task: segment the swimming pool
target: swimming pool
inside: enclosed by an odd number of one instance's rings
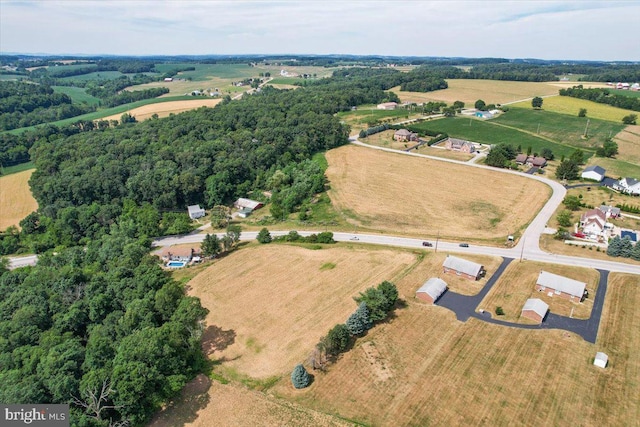
[[[186,264],[186,262],[182,261],[171,261],[167,263],[166,266],[170,268],[180,268],[185,266]]]

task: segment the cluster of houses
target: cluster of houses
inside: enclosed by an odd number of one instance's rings
[[[541,271],[535,285],[535,289],[539,292],[546,292],[548,297],[552,297],[556,296],[574,302],[582,302],[588,295],[586,288],[586,283],[544,271]],[[521,311],[521,316],[534,321],[541,324],[549,311],[549,305],[538,298],[530,298],[525,303]]]
[[[547,161],[544,157],[528,155],[521,153],[516,156],[515,162],[519,165],[523,165],[531,167],[543,168],[547,165]]]
[[[630,177],[626,177],[618,180],[619,181],[610,180],[611,183],[605,182],[605,185],[609,186],[620,193],[632,195],[640,195],[640,181]],[[605,179],[606,170],[600,166],[594,165],[585,168],[581,174],[581,178],[601,182]]]
[[[608,82],[607,85],[615,87],[616,89],[623,90],[627,90],[640,91],[640,83],[637,83],[631,84],[624,82],[620,82],[616,83]]]
[[[443,273],[456,275],[471,280],[477,280],[483,277],[487,273],[483,265],[454,256],[448,255],[443,264]],[[437,299],[447,290],[447,284],[442,278],[429,278],[416,292],[416,298],[428,303],[434,304]]]

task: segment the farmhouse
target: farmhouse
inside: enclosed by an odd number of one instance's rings
[[[432,304],[445,292],[447,288],[447,284],[443,280],[439,278],[429,278],[416,292],[416,298],[426,302]]]
[[[581,282],[551,273],[545,271],[541,271],[536,283],[535,289],[541,292],[548,291],[550,296],[556,295],[571,301],[582,301],[585,294],[586,283]]]
[[[614,189],[626,194],[635,195],[640,195],[640,182],[632,178],[627,177],[621,179],[617,182],[612,185]]]
[[[161,251],[161,257],[163,261],[179,261],[189,263],[194,257],[196,255],[196,251],[192,248],[166,247]]]
[[[454,256],[448,255],[443,264],[443,269],[444,273],[449,273],[464,277],[473,280],[477,280],[486,273],[482,265],[460,258]]]
[[[587,179],[593,180],[599,182],[603,180],[605,176],[605,169],[599,166],[593,165],[595,166],[589,166],[585,168],[581,175],[582,178]]]
[[[516,156],[515,162],[520,165],[524,165],[526,162],[528,157],[526,154],[522,153],[521,153]]]
[[[445,142],[445,148],[449,150],[462,152],[465,153],[471,153],[475,152],[476,148],[474,144],[469,141],[453,138],[448,138]]]
[[[521,314],[522,317],[526,317],[541,324],[549,309],[549,305],[540,299],[536,298],[531,298],[526,301],[522,309]]]
[[[395,102],[385,102],[387,103],[382,103],[377,105],[377,109],[382,110],[395,110],[398,104]]]
[[[602,352],[597,352],[594,361],[594,365],[602,368],[606,368],[608,361],[608,355]]]
[[[203,217],[206,215],[205,209],[202,208],[198,205],[192,205],[188,206],[188,214],[191,219],[195,219]]]
[[[406,129],[400,129],[395,132],[394,137],[395,140],[400,142],[407,141],[417,141],[418,139],[418,134],[410,131]]]
[[[604,213],[607,219],[610,218],[618,218],[621,216],[621,212],[620,208],[610,206],[602,205],[597,208]]]

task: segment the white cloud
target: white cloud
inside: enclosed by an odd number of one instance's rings
[[[640,35],[637,19],[640,14],[640,4],[636,2],[476,1],[256,1],[38,1],[29,2],[0,0],[0,51],[34,53],[137,54],[204,54],[339,53],[391,55],[492,57],[533,57],[547,59],[591,59],[640,60],[640,49],[633,49]]]

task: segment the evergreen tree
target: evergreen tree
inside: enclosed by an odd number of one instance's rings
[[[633,245],[629,237],[626,237],[620,240],[620,254],[619,256],[626,258],[630,258],[632,254],[633,249]]]
[[[607,250],[607,255],[614,257],[616,257],[620,256],[622,242],[619,236],[615,236],[614,238],[610,240]]]
[[[632,259],[640,261],[640,243],[636,243],[632,251],[631,252],[631,257]]]
[[[359,296],[354,298],[357,303],[365,304],[369,312],[369,319],[373,322],[377,322],[385,319],[387,314],[387,301],[385,295],[378,289],[371,287],[360,293]]]
[[[291,376],[291,380],[293,385],[296,389],[300,389],[304,388],[308,386],[310,381],[310,378],[308,373],[302,364],[298,364],[292,372]]]
[[[362,334],[371,327],[371,320],[369,316],[369,311],[365,302],[361,302],[355,312],[351,314],[347,321],[345,325],[349,332],[353,336],[357,336]]]
[[[393,309],[398,298],[398,291],[396,285],[388,281],[384,281],[378,285],[378,288],[383,294],[385,296],[386,302],[385,310],[388,312]]]

